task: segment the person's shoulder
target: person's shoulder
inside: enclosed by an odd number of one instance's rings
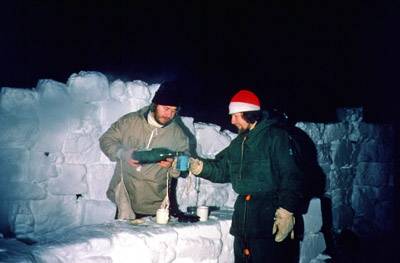
[[[133,112],[131,112],[127,113],[118,119],[118,123],[122,124],[126,124],[139,121],[144,120],[144,113],[140,110]]]
[[[119,121],[126,122],[124,121],[128,121],[134,119],[138,117],[138,113],[136,112],[131,112],[127,113],[121,117],[120,117]]]
[[[122,116],[121,118],[144,118],[144,116],[147,112],[148,111],[148,107],[144,107],[136,111],[130,112]]]
[[[268,138],[274,141],[279,140],[280,140],[291,137],[290,136],[290,134],[288,128],[285,126],[280,125],[279,123],[275,123],[267,126],[261,131],[262,136],[267,139]]]
[[[175,121],[173,121],[168,125],[171,130],[173,130],[174,135],[181,135],[186,136],[184,129],[181,125],[183,124],[180,124],[174,120]]]

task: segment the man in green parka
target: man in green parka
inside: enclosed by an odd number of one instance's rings
[[[232,99],[229,106],[229,113],[231,117],[231,123],[238,128],[238,136],[232,141],[230,145],[218,154],[215,159],[190,159],[191,164],[190,171],[195,175],[216,183],[222,183],[231,182],[234,190],[238,195],[235,205],[230,232],[234,237],[234,246],[235,262],[298,262],[299,257],[298,252],[299,241],[294,238],[295,217],[302,217],[298,210],[303,204],[305,176],[296,164],[290,139],[287,131],[279,126],[279,119],[273,117],[271,113],[266,111],[262,112],[259,101],[255,94],[249,91],[241,90]]]

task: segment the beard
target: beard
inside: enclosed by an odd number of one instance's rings
[[[238,129],[238,134],[242,134],[246,133],[249,129],[247,128],[242,128],[244,127],[241,128],[237,127]]]
[[[238,125],[235,125],[238,130],[238,134],[243,134],[249,131],[250,127],[249,126],[245,127],[241,125],[237,126]]]
[[[161,125],[165,125],[169,122],[170,122],[172,118],[167,117],[163,116],[162,117],[156,109],[154,112],[154,118],[157,123]]]

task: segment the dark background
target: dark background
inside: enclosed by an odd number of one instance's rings
[[[186,87],[182,115],[194,117],[196,122],[210,122],[235,131],[231,126],[227,107],[232,96],[240,89],[249,89],[256,93],[264,106],[276,107],[286,112],[293,121],[332,122],[337,120],[336,107],[364,107],[364,120],[368,122],[392,122],[399,117],[398,89],[400,77],[399,66],[399,24],[400,4],[394,1],[366,2],[355,2],[341,1],[336,2],[316,1],[301,2],[221,1],[80,1],[0,1],[0,87],[34,88],[39,79],[52,79],[65,83],[72,74],[81,71],[98,71],[106,75],[110,81],[117,79],[128,81],[139,79],[151,84],[170,79],[180,79]]]

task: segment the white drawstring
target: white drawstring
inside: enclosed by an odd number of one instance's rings
[[[157,128],[152,131],[152,132],[146,148],[147,149],[149,149],[149,147],[153,138],[154,134],[154,131],[157,137],[158,133],[158,129]]]

